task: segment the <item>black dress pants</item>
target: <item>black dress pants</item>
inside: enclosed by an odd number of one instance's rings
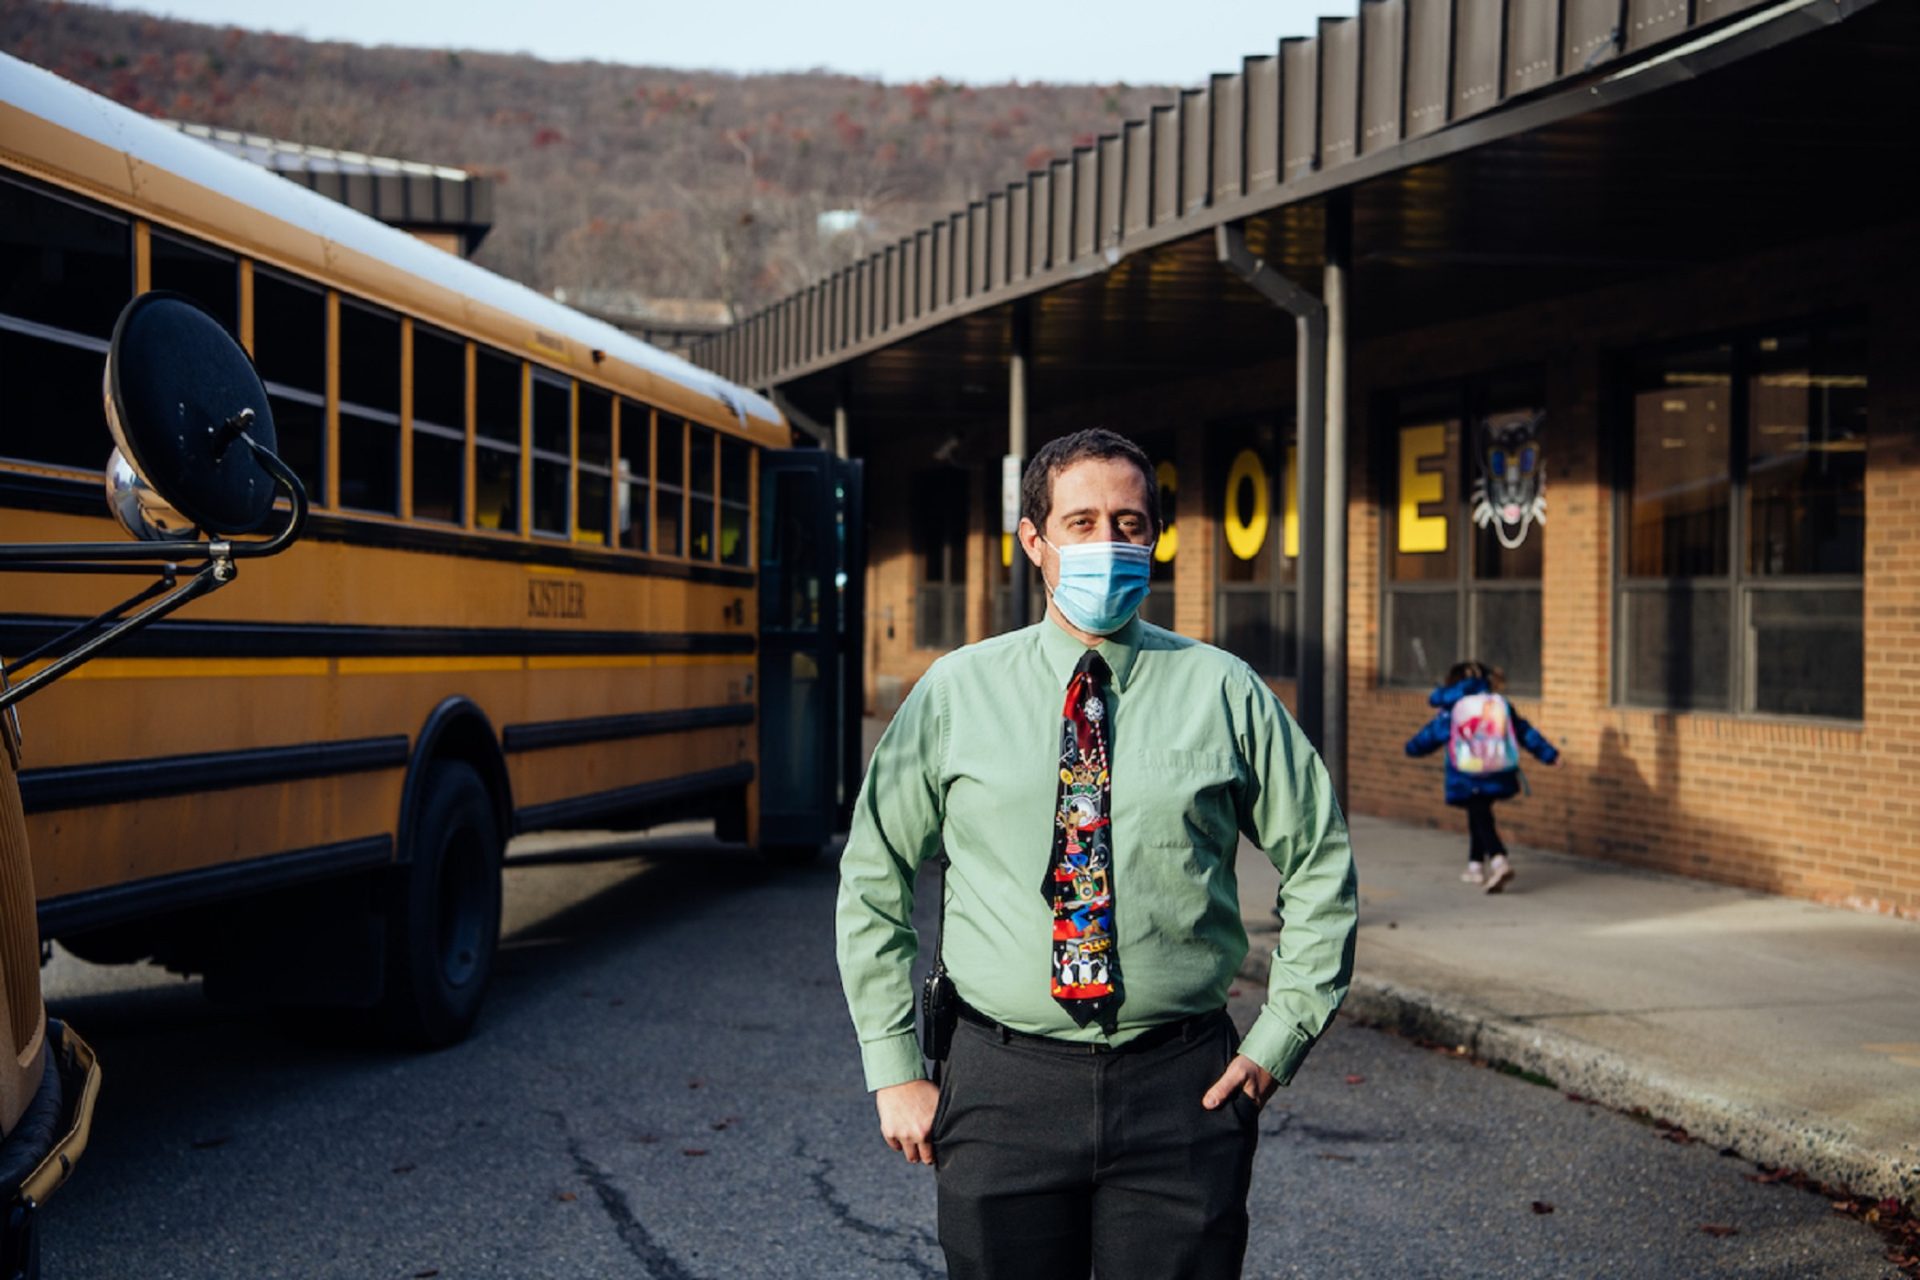
[[[1214,1112],[1199,1101],[1232,1059],[1239,1039],[1225,1011],[1186,1022],[1179,1033],[1146,1049],[1091,1052],[1088,1047],[1016,1036],[963,1021],[955,1031],[932,1132],[937,1164],[939,1237],[953,1280],[1004,1280],[1013,1276],[1071,1280],[1093,1273],[1101,1280],[1169,1280],[1185,1277],[1225,1280],[1240,1275],[1248,1229],[1246,1202],[1258,1129],[1258,1106],[1241,1093]]]

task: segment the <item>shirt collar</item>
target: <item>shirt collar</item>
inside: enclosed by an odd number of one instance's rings
[[[1126,689],[1143,637],[1143,625],[1136,612],[1121,629],[1102,638],[1095,647],[1113,674],[1113,686],[1120,691]],[[1049,615],[1039,622],[1041,651],[1048,668],[1056,677],[1060,688],[1065,688],[1087,646],[1071,635]]]

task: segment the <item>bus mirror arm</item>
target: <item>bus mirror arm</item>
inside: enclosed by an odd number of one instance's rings
[[[91,620],[73,628],[36,650],[30,659],[63,649],[67,652],[16,685],[11,683],[0,673],[0,712],[6,709],[90,659],[131,632],[138,630],[232,580],[236,571],[229,556],[218,554],[183,584],[173,587],[175,566],[164,566],[161,581]],[[119,616],[127,609],[162,592],[168,592],[128,618]],[[113,624],[95,634],[87,635],[106,622]],[[75,637],[86,637],[68,650]],[[222,544],[205,544],[217,548]]]
[[[210,540],[89,544],[17,544],[0,546],[0,565],[11,571],[122,573],[157,573],[156,581],[100,614],[46,642],[11,664],[16,669],[56,653],[62,654],[16,685],[6,678],[6,664],[0,661],[0,713],[125,637],[233,580],[237,575],[236,559],[275,555],[296,540],[305,526],[309,504],[303,484],[286,464],[242,429],[235,434],[253,450],[261,465],[285,488],[291,505],[285,525],[270,538],[256,541]],[[179,561],[200,559],[206,561],[185,583],[178,582]]]

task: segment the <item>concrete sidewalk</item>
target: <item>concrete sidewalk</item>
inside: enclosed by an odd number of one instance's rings
[[[1399,1028],[1546,1076],[1562,1089],[1675,1122],[1702,1140],[1866,1193],[1910,1200],[1920,1195],[1920,925],[1560,855],[1517,849],[1516,880],[1497,896],[1463,883],[1466,836],[1357,816],[1351,822],[1360,882],[1362,928],[1346,1015]],[[1254,946],[1249,975],[1263,981],[1277,926],[1272,910],[1278,877],[1263,855],[1243,843],[1239,866],[1243,912]]]

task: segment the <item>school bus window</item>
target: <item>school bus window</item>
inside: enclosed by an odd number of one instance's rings
[[[619,545],[631,550],[644,551],[651,549],[651,525],[648,513],[648,486],[653,434],[653,412],[648,407],[623,398],[620,403],[620,455],[618,463],[617,522]]]
[[[412,413],[413,451],[412,509],[415,518],[460,525],[465,515],[463,502],[466,382],[464,341],[421,326],[415,326],[413,345]]]
[[[716,450],[715,433],[705,427],[692,426],[690,430],[689,499],[689,554],[695,559],[714,560],[716,551],[714,532],[715,524]]]
[[[519,525],[520,364],[494,352],[482,349],[477,356],[475,402],[476,436],[474,513],[478,528],[518,533]]]
[[[723,439],[721,443],[720,520],[720,559],[728,565],[746,565],[750,563],[751,493],[750,445],[731,439]]]
[[[116,315],[132,293],[133,273],[129,223],[10,181],[0,180],[0,385],[6,386],[7,408],[0,416],[0,457],[100,471],[112,447],[101,406],[100,383],[107,343]]]
[[[685,489],[685,439],[687,424],[684,419],[660,414],[656,431],[656,511],[654,549],[661,554],[676,556],[686,554],[682,539],[685,523],[684,509]]]
[[[578,388],[578,486],[577,511],[573,536],[575,541],[597,545],[607,545],[611,503],[612,397],[607,392],[581,384]]]
[[[312,501],[325,504],[325,414],[326,306],[323,292],[256,266],[254,274],[254,361],[266,387],[274,419],[280,454],[302,480]]]
[[[238,272],[236,259],[231,255],[155,229],[150,236],[150,285],[152,289],[180,293],[194,300],[219,320],[229,333],[238,333]]]
[[[533,528],[536,533],[565,535],[569,528],[569,496],[571,421],[569,384],[537,373],[533,380],[533,508]]]
[[[6,179],[0,179],[0,326],[18,321],[75,336],[109,339],[120,309],[132,295],[134,271],[128,220]],[[86,465],[100,467],[105,454]]]
[[[393,515],[399,513],[400,325],[396,316],[343,300],[340,309],[339,437],[340,459],[339,478],[341,507]]]

